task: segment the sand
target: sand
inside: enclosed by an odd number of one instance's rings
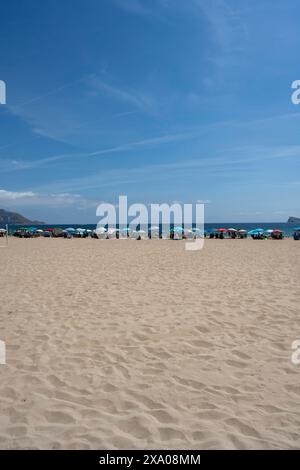
[[[300,447],[300,366],[291,362],[291,343],[300,337],[299,293],[300,241],[207,240],[202,251],[184,251],[184,241],[147,240],[143,241],[36,239],[11,239],[8,248],[0,249],[1,275],[0,338],[7,343],[7,365],[0,365],[0,449],[141,449],[145,448],[196,449],[267,449]]]

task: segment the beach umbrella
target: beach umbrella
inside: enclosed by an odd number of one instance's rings
[[[218,227],[217,232],[226,232],[229,230],[225,228],[219,228]]]
[[[84,233],[86,230],[82,228],[77,228],[76,231],[80,233]]]
[[[158,226],[151,226],[149,230],[148,229],[148,234],[149,234],[154,237],[158,237],[160,232],[160,227]]]
[[[293,230],[298,231],[300,231],[300,227],[294,227]]]
[[[113,228],[109,228],[107,231],[108,234],[110,235],[114,234],[117,230],[118,229],[111,227]]]
[[[6,229],[2,229],[1,227],[0,232],[1,233],[6,233]]]
[[[106,229],[103,227],[99,227],[95,229],[94,232],[98,234],[102,234],[106,232]]]
[[[40,229],[37,229],[36,232],[39,233],[43,233],[44,230]]]
[[[281,230],[277,229],[272,231],[274,232],[272,233],[283,233]]]
[[[92,230],[90,229],[86,229],[87,234],[88,233],[92,233]]]
[[[77,230],[71,227],[68,228],[66,228],[65,231],[68,232],[74,232]]]
[[[255,234],[260,234],[264,232],[264,229],[260,228],[255,228],[257,229],[254,229],[248,232],[250,235]]]
[[[147,232],[141,229],[133,231],[133,234],[131,235],[136,236],[145,236]]]
[[[244,229],[240,229],[239,231],[238,229],[238,232],[242,233],[246,233],[248,232]]]
[[[230,232],[237,232],[238,230],[234,228],[228,228],[227,230]]]
[[[172,229],[170,230],[177,233],[183,233],[184,231],[184,230],[181,226],[177,226]]]
[[[195,236],[204,236],[204,231],[201,229],[197,227],[196,228],[188,229],[188,231],[186,232],[193,234]]]
[[[133,232],[133,230],[127,227],[124,227],[120,229],[117,229],[117,233],[118,232],[120,237],[123,238],[130,237]]]
[[[270,233],[270,234],[274,232],[274,230],[273,229],[270,229],[266,230],[266,233]]]

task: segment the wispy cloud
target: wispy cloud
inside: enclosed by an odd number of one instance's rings
[[[162,12],[167,10],[168,8],[171,10],[177,8],[181,8],[186,3],[188,4],[189,2],[184,2],[181,0],[112,0],[115,5],[126,12],[130,14],[138,15],[147,18],[159,20],[162,20],[163,18]]]
[[[242,49],[243,43],[248,36],[247,26],[244,20],[244,14],[246,9],[241,7],[237,2],[232,2],[224,0],[191,0],[184,2],[181,0],[151,0],[151,2],[146,0],[113,0],[114,4],[123,10],[129,13],[149,18],[161,19],[169,13],[175,11],[186,14],[193,18],[197,17],[197,14],[205,17],[210,26],[213,37],[215,42],[218,46],[220,54],[215,58],[220,64],[223,59],[224,62],[237,51]]]
[[[229,128],[250,127],[261,126],[270,122],[294,120],[300,119],[300,113],[294,112],[263,117],[258,119],[244,120],[221,121],[202,126],[193,127],[177,133],[172,133],[139,140],[104,148],[90,152],[77,152],[63,153],[43,158],[31,160],[6,159],[0,159],[0,170],[4,173],[46,167],[56,162],[71,160],[100,157],[105,155],[114,154],[119,154],[132,151],[136,149],[145,149],[197,138],[204,132],[211,130],[215,131],[219,128]],[[253,147],[255,146],[240,147],[236,146],[230,150],[234,152],[243,152],[246,148],[246,153],[252,152],[252,160],[257,153],[257,159],[265,159],[270,153],[273,159],[278,155],[282,157],[287,156],[299,155],[299,146],[290,146],[270,148]],[[128,112],[120,113],[111,118],[125,116],[133,112]],[[228,152],[228,149],[224,148],[224,153]],[[266,150],[267,152],[263,155]]]
[[[71,159],[73,160],[77,159],[97,157],[110,154],[126,152],[139,148],[149,148],[175,142],[178,142],[195,136],[195,134],[190,132],[183,133],[169,134],[147,139],[144,139],[106,148],[91,152],[70,153],[54,155],[46,158],[31,160],[10,160],[8,159],[0,161],[0,168],[2,172],[19,171],[44,167],[55,162]]]
[[[107,95],[111,98],[127,103],[140,110],[149,113],[154,114],[158,112],[158,105],[157,101],[154,96],[147,92],[143,91],[128,89],[124,87],[113,85],[96,77],[93,77],[86,82],[91,86],[93,90],[99,93]]]
[[[31,192],[32,191],[25,192],[9,191],[1,189],[0,190],[0,201],[15,201],[17,200],[31,198],[35,196],[35,193]]]
[[[21,171],[34,169],[43,167],[58,161],[69,158],[73,158],[75,154],[58,154],[45,158],[33,160],[26,160],[4,159],[0,159],[0,169],[2,173],[7,173],[17,171]],[[82,156],[85,154],[77,154],[77,156]]]
[[[96,74],[92,74],[87,77],[88,76],[84,76],[63,84],[37,96],[35,96],[25,101],[15,105],[11,105],[7,107],[10,112],[14,112],[18,113],[18,111],[22,108],[35,103],[39,101],[41,101],[49,97],[50,96],[56,95],[67,89],[71,87],[87,80],[87,78],[91,78]]]
[[[44,194],[31,191],[13,191],[2,189],[0,189],[0,202],[8,207],[19,206],[35,206],[58,207],[76,206],[78,208],[96,207],[98,202],[85,198],[78,194],[64,193],[56,193]]]
[[[168,182],[179,179],[193,177],[199,171],[205,170],[205,176],[209,175],[232,178],[234,173],[239,173],[242,179],[244,177],[249,181],[249,169],[253,168],[255,164],[257,168],[277,159],[299,158],[300,154],[300,146],[287,146],[282,148],[252,147],[245,147],[231,148],[221,155],[210,156],[212,157],[200,155],[199,158],[189,159],[184,159],[166,163],[156,164],[147,164],[141,167],[133,167],[125,169],[108,169],[86,176],[54,182],[37,189],[45,191],[80,191],[95,190],[99,191],[109,187],[114,187],[118,188],[121,185],[150,182],[165,181],[167,175]]]
[[[149,13],[150,10],[146,7],[144,3],[139,0],[113,0],[114,4],[127,12],[142,15],[150,14]]]
[[[159,100],[149,91],[134,89],[118,84],[118,80],[111,77],[107,80],[100,79],[98,74],[90,74],[34,97],[15,105],[8,104],[5,110],[5,114],[10,114],[20,119],[28,126],[32,133],[31,141],[35,138],[44,137],[60,143],[74,146],[78,142],[88,133],[96,136],[99,132],[99,126],[107,124],[112,120],[119,119],[137,113],[143,113],[149,116],[158,117],[160,110]],[[96,114],[92,108],[91,115],[87,115],[86,108],[86,103],[94,104],[97,100],[102,101],[107,99],[120,110],[110,114],[101,112],[101,106]],[[3,146],[3,149],[19,144],[14,143]],[[77,100],[72,99],[72,93],[76,96]],[[64,95],[68,99],[61,100]],[[124,104],[130,109],[124,109]]]
[[[86,157],[91,157],[103,155],[111,153],[115,153],[133,150],[133,149],[138,148],[145,148],[164,144],[181,141],[191,137],[192,133],[186,132],[188,133],[180,133],[164,135],[147,139],[145,139],[109,148],[93,152],[86,154]]]

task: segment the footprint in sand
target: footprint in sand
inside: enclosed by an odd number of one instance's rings
[[[296,395],[300,396],[300,385],[298,384],[289,384],[285,386],[285,389],[289,392],[291,392],[295,394]]]
[[[45,411],[45,416],[48,422],[51,423],[71,424],[75,423],[76,421],[74,417],[70,414],[65,412],[57,411]]]
[[[163,441],[168,441],[174,439],[185,439],[185,437],[184,433],[176,429],[168,427],[164,427],[166,428],[160,428],[159,430],[160,436]]]
[[[194,389],[195,391],[199,391],[204,389],[205,388],[205,384],[202,383],[191,379],[185,379],[175,376],[174,375],[174,379],[180,384],[186,387]]]
[[[173,417],[166,411],[162,410],[155,410],[151,412],[151,415],[160,422],[160,423],[165,424],[175,423],[177,420]]]

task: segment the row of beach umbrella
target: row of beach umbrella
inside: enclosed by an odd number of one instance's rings
[[[77,235],[90,235],[93,233],[99,235],[105,234],[112,235],[118,232],[122,234],[137,234],[144,235],[151,231],[150,230],[146,231],[141,229],[136,230],[126,227],[120,229],[113,227],[108,228],[102,227],[98,227],[94,230],[82,228],[77,228],[69,227],[65,229],[57,228],[47,228],[43,229],[34,227],[23,227],[18,230],[30,233],[53,233],[58,232],[68,234],[72,236]],[[263,235],[282,234],[283,232],[277,229],[265,229],[258,227],[252,230],[248,231],[244,229],[228,228],[221,227],[216,229],[206,230],[207,233],[233,234],[250,235],[250,236]],[[195,236],[204,236],[205,231],[197,227],[186,229],[178,225],[170,229],[170,232],[174,234],[181,235],[189,233]],[[152,226],[151,229],[152,233],[160,233],[160,227],[156,226]],[[300,227],[294,227],[294,232],[300,232]],[[4,229],[0,229],[1,234],[7,231]]]

